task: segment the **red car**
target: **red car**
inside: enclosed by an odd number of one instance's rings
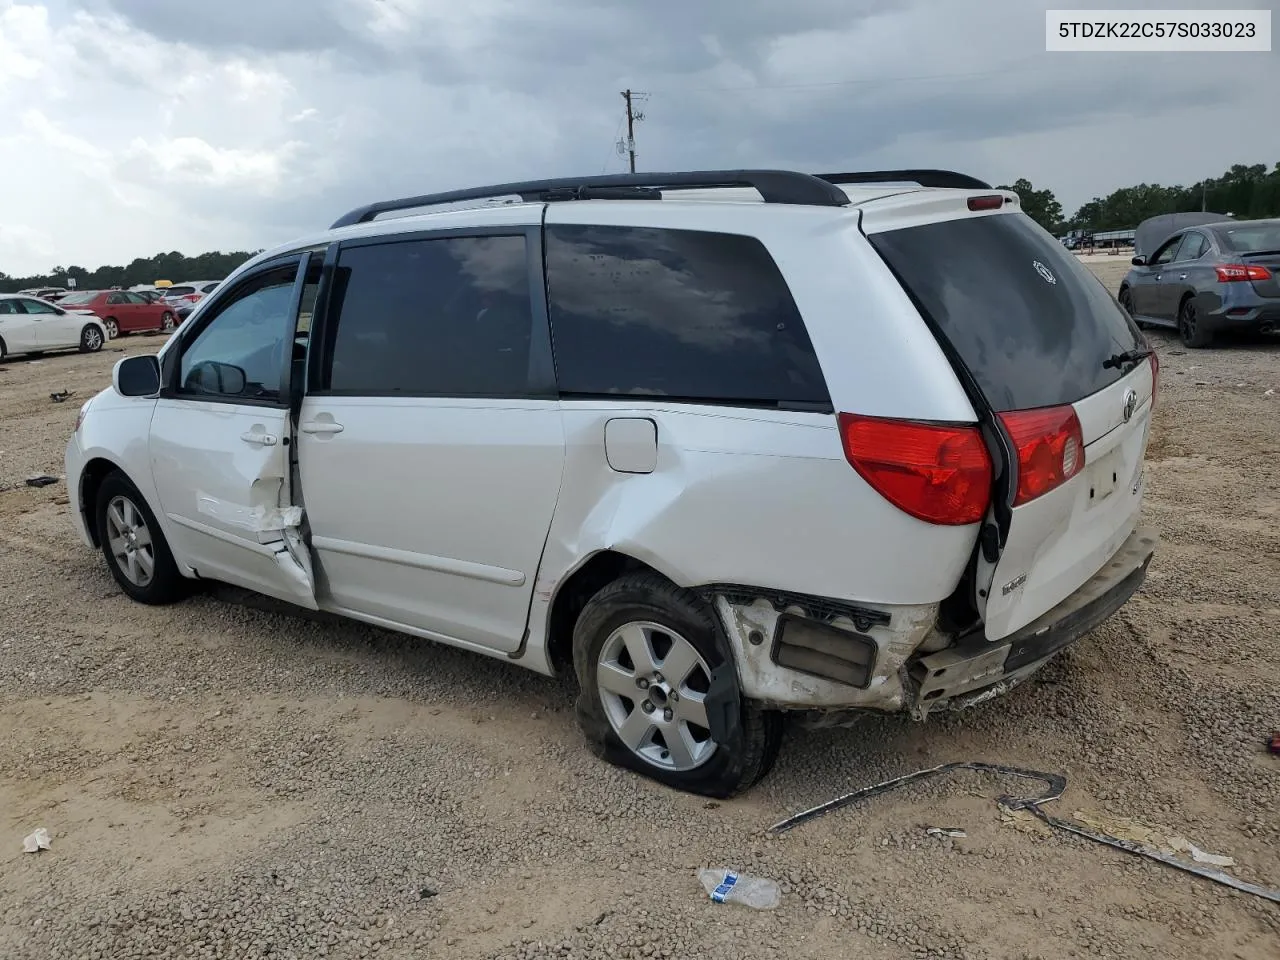
[[[150,331],[170,331],[178,325],[178,319],[172,307],[162,302],[151,302],[139,294],[128,291],[109,290],[105,291],[77,291],[67,294],[60,302],[60,306],[69,310],[86,310],[99,317],[111,338],[126,333]]]

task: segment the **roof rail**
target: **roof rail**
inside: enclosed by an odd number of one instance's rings
[[[850,203],[848,196],[830,180],[799,172],[782,170],[718,170],[690,172],[621,174],[539,180],[469,188],[427,195],[376,202],[350,211],[332,224],[331,229],[372,221],[379,214],[428,206],[517,195],[526,201],[580,199],[605,198],[609,188],[687,189],[694,188],[744,186],[755,188],[765,202],[825,206],[844,206]],[[613,198],[624,198],[626,194],[618,193]]]
[[[923,187],[975,189],[992,189],[990,184],[968,175],[948,170],[924,169],[904,169],[822,174],[815,174],[817,178],[833,184],[842,184],[903,182],[916,183]]]

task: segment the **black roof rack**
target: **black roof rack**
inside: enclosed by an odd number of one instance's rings
[[[923,187],[975,189],[992,189],[990,184],[968,175],[952,171],[932,169],[904,169],[823,174],[815,174],[816,178],[834,184],[882,183],[899,182],[916,183]]]
[[[377,202],[352,210],[333,223],[331,229],[371,221],[379,214],[428,206],[517,195],[527,201],[541,200],[659,198],[660,194],[645,191],[712,187],[745,186],[755,188],[765,202],[837,207],[850,204],[848,196],[834,184],[838,181],[793,171],[777,170],[722,170],[673,173],[648,173],[605,175],[520,182],[472,188]]]

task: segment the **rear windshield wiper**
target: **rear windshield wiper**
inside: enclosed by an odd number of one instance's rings
[[[1139,362],[1153,355],[1154,350],[1149,348],[1140,348],[1115,354],[1104,360],[1102,365],[1104,369],[1113,368],[1121,368],[1128,364]]]

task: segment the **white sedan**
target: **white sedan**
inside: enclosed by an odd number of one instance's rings
[[[31,296],[0,294],[0,359],[17,354],[77,348],[82,352],[97,352],[107,339],[107,332],[100,319],[88,312],[64,309],[49,302]]]

